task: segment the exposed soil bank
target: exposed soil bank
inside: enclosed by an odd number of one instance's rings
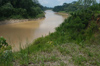
[[[71,15],[70,14],[62,12],[56,12],[56,14],[61,15],[65,18],[67,18]]]
[[[33,21],[45,18],[46,17],[40,17],[42,18],[32,19],[12,19],[8,20],[0,21],[0,25],[3,25],[16,23],[22,22]]]

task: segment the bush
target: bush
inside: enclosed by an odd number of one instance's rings
[[[92,19],[93,11],[86,9],[87,10],[83,10],[77,11],[73,13],[70,14],[73,16],[71,16],[67,19],[64,21],[65,22],[61,24],[60,27],[56,28],[56,31],[60,32],[64,32],[63,33],[65,36],[68,35],[67,39],[68,37],[68,40],[72,40],[73,42],[73,40],[78,43],[85,41],[87,38],[88,37],[91,37],[98,28],[96,22],[92,21]],[[89,40],[90,38],[87,39]]]
[[[8,43],[5,41],[7,40],[2,37],[0,37],[0,48],[4,46],[8,46]]]
[[[91,22],[85,33],[85,34],[87,37],[87,39],[90,39],[94,33],[98,30],[98,27],[95,21],[91,21]]]
[[[11,49],[11,46],[8,46],[8,43],[5,41],[7,40],[2,37],[0,37],[0,66],[10,66],[8,65],[12,66],[12,62],[11,64],[13,57]]]
[[[9,3],[8,3],[4,5],[0,8],[0,17],[8,17],[12,15],[13,11],[13,6]]]
[[[13,55],[11,50],[5,50],[4,52],[0,53],[0,66],[10,66],[8,65],[12,66]]]

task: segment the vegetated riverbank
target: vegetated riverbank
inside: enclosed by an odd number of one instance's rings
[[[45,18],[45,13],[43,13],[38,15],[34,18],[27,18],[29,19],[21,18],[17,19],[19,18],[12,18],[0,21],[0,25],[10,24],[22,22],[31,21],[37,20]]]
[[[100,12],[100,10],[94,11],[95,10],[93,8],[93,10],[89,8],[89,10],[83,10],[72,13],[71,12],[71,16],[67,19],[58,27],[54,33],[50,33],[48,36],[42,37],[39,38],[34,41],[30,46],[25,49],[21,49],[21,51],[13,53],[12,56],[13,57],[9,57],[11,56],[10,52],[6,57],[8,59],[3,59],[0,63],[3,66],[5,63],[5,65],[8,64],[6,63],[11,64],[14,66],[20,66],[18,65],[27,66],[100,66],[100,49],[99,51],[100,45],[100,26],[100,22],[97,23],[96,21],[97,17],[98,19],[97,14],[100,14],[99,12]],[[93,11],[95,12],[93,14],[92,11]],[[6,56],[2,56],[2,58],[4,57]],[[8,63],[3,62],[4,61],[5,61]],[[92,15],[94,14],[94,16]],[[10,61],[8,60],[12,60]],[[93,16],[93,19],[92,17]],[[13,60],[13,63],[12,61]]]
[[[2,24],[7,24],[6,21],[7,20],[12,19],[32,19],[35,18],[33,19],[37,18],[45,16],[44,15],[43,9],[44,7],[43,6],[39,4],[38,0],[35,1],[31,0],[25,1],[21,0],[21,1],[16,0],[12,1],[8,0],[10,1],[2,0],[4,1],[0,1],[0,21],[3,22],[4,19],[4,23],[1,23]],[[19,21],[15,20],[14,22],[18,22]],[[10,23],[13,23],[11,22],[7,21]],[[23,21],[25,20],[20,20]],[[11,21],[13,20],[9,20]]]

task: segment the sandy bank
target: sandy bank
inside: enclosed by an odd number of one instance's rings
[[[68,13],[60,12],[56,12],[56,14],[63,16],[65,19],[69,17],[71,15]]]
[[[3,25],[16,23],[29,21],[33,21],[45,18],[46,17],[41,17],[43,18],[31,19],[12,19],[8,20],[0,21],[0,25]]]

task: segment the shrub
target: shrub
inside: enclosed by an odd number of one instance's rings
[[[12,66],[13,55],[11,50],[5,50],[4,52],[0,53],[0,66],[10,66],[8,65]]]
[[[8,43],[5,41],[7,40],[2,37],[0,37],[0,48],[3,46],[8,46]]]
[[[8,43],[5,41],[7,40],[2,37],[0,37],[0,66],[10,66],[8,65],[12,66],[12,62],[11,64],[13,57],[13,55],[11,50],[11,46],[8,46]]]
[[[71,13],[71,16],[67,19],[64,21],[65,22],[61,24],[60,27],[56,28],[56,31],[60,32],[64,32],[62,33],[66,36],[67,35],[68,40],[72,40],[73,42],[73,40],[78,43],[82,42],[86,40],[88,38],[89,40],[90,38],[87,37],[90,37],[91,37],[98,28],[96,22],[93,22],[92,19],[93,11],[92,11],[88,9],[85,10],[83,10],[77,11],[73,13]]]
[[[91,22],[85,33],[85,34],[87,37],[87,39],[90,39],[94,33],[98,30],[98,27],[95,21],[91,21]]]

